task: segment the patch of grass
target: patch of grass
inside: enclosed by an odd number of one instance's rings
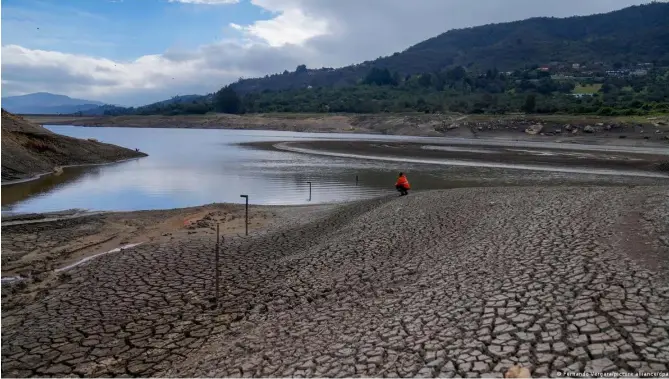
[[[50,147],[47,143],[39,140],[28,140],[25,144],[26,148],[34,150],[38,152],[44,152],[52,149]]]
[[[592,94],[596,93],[601,89],[602,85],[603,84],[590,84],[588,85],[576,85],[576,86],[572,92],[572,93],[577,94]]]

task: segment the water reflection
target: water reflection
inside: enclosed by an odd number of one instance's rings
[[[249,194],[251,204],[288,205],[347,201],[395,193],[393,185],[398,171],[407,172],[414,188],[432,189],[482,185],[511,185],[612,182],[619,183],[650,184],[655,182],[648,178],[601,177],[596,175],[512,170],[496,168],[427,165],[406,160],[378,161],[332,156],[309,155],[293,152],[254,149],[237,145],[245,142],[288,141],[307,138],[392,140],[407,137],[307,134],[280,132],[221,130],[110,128],[88,128],[65,126],[51,126],[54,132],[81,138],[95,138],[101,141],[139,149],[148,153],[150,157],[104,166],[66,168],[61,176],[46,176],[36,181],[2,187],[2,210],[14,212],[39,212],[78,208],[94,210],[125,210],[177,208],[217,202],[241,203],[240,194]],[[309,180],[312,184],[311,201],[309,201]]]
[[[62,171],[60,174],[54,174],[46,175],[39,179],[32,181],[22,183],[6,185],[2,187],[2,206],[9,205],[20,202],[34,196],[38,196],[56,190],[60,187],[70,182],[76,181],[84,175],[99,175],[100,168],[73,167]]]

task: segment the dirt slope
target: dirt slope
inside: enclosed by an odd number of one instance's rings
[[[560,139],[571,142],[595,142],[620,144],[659,143],[665,146],[669,141],[669,116],[632,116],[606,117],[586,115],[473,115],[451,114],[257,114],[234,115],[213,113],[204,115],[179,115],[175,116],[157,115],[96,116],[84,117],[45,115],[41,116],[25,116],[29,121],[39,124],[70,125],[97,127],[181,128],[271,130],[304,132],[353,133],[468,138],[510,138],[542,141]]]
[[[84,164],[98,164],[138,157],[146,156],[146,154],[113,145],[90,140],[84,140],[60,135],[52,132],[38,125],[31,123],[20,117],[7,112],[3,108],[2,113],[2,182],[27,178],[53,171],[62,166]]]

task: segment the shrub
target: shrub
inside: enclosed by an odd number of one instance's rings
[[[35,150],[39,152],[44,152],[50,150],[51,148],[44,142],[42,141],[30,140],[24,145],[29,149]]]

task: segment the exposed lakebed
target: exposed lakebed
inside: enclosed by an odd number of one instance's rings
[[[293,205],[349,201],[394,193],[393,183],[398,170],[407,172],[414,188],[420,190],[490,185],[639,184],[669,183],[669,175],[652,169],[652,165],[662,159],[663,149],[601,146],[570,146],[565,149],[565,144],[535,144],[515,141],[503,142],[511,147],[499,148],[500,141],[443,139],[421,137],[302,133],[269,131],[134,128],[93,128],[66,126],[47,126],[54,132],[80,138],[91,138],[147,152],[149,157],[109,165],[69,168],[58,176],[50,175],[34,181],[2,187],[2,209],[13,213],[46,212],[66,209],[113,210],[167,209],[219,202],[240,203],[240,194],[248,194],[252,204],[277,205]],[[312,183],[310,197],[308,181]]]

